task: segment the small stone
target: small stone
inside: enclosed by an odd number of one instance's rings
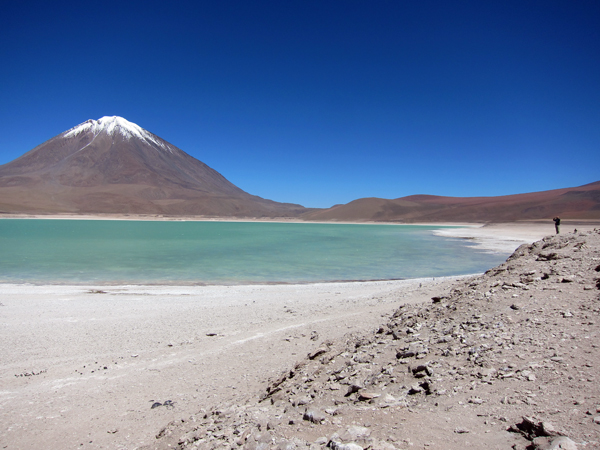
[[[310,396],[306,396],[301,398],[296,401],[296,405],[299,406],[307,405],[307,404],[311,403],[312,399]]]
[[[387,393],[383,399],[384,402],[388,404],[392,404],[397,402],[397,399],[392,395],[388,393],[388,395]]]
[[[370,437],[371,431],[366,427],[356,425],[352,425],[341,435],[341,439],[347,441],[354,441],[360,438]]]
[[[460,434],[470,433],[470,430],[469,430],[465,428],[461,428],[459,427],[454,430],[455,433]]]
[[[597,416],[593,418],[593,422],[596,424],[600,424],[600,416]]]
[[[312,360],[316,359],[317,357],[322,355],[328,351],[328,348],[324,347],[320,347],[314,352],[308,355],[309,359]]]
[[[480,378],[484,378],[492,376],[497,372],[497,370],[493,368],[483,368],[478,371],[478,375]]]
[[[346,394],[346,396],[348,396],[363,389],[364,388],[360,385],[356,384],[351,384],[348,388],[348,390]]]
[[[547,422],[538,422],[532,417],[522,416],[522,422],[515,425],[511,426],[511,430],[517,432],[523,433],[527,437],[532,440],[534,437],[547,436],[555,437],[559,435],[551,423]]]
[[[533,445],[534,450],[577,450],[577,446],[574,441],[565,436],[560,436],[558,437],[538,437],[533,440]]]
[[[374,393],[361,392],[358,397],[358,400],[363,401],[365,401],[372,400],[372,399],[380,397],[380,394]]]
[[[325,420],[325,418],[323,414],[316,410],[312,409],[308,409],[304,412],[303,419],[304,420],[309,421],[316,424],[319,424]]]
[[[412,385],[408,392],[409,395],[414,395],[423,392],[424,390],[419,384],[416,384]]]
[[[521,372],[521,376],[525,379],[529,381],[535,381],[536,379],[535,374],[533,374],[533,372],[529,370],[524,370],[522,371]]]
[[[484,402],[484,400],[478,397],[471,397],[470,399],[469,397],[468,403],[475,404],[483,404]]]
[[[558,433],[552,424],[548,422],[541,422],[541,427],[543,435],[548,436],[556,436]]]
[[[432,376],[433,372],[431,368],[430,368],[426,365],[420,365],[412,369],[413,376],[417,377],[417,378],[426,376]]]
[[[353,442],[348,443],[346,444],[332,440],[329,444],[330,448],[333,450],[365,450],[361,446]]]

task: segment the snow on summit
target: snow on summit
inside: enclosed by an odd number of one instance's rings
[[[97,120],[89,120],[76,126],[64,133],[64,138],[73,137],[85,132],[92,132],[95,138],[99,133],[104,132],[112,136],[119,134],[128,140],[134,138],[147,141],[156,145],[167,151],[172,152],[170,146],[160,140],[155,136],[138,125],[118,116],[105,116]]]

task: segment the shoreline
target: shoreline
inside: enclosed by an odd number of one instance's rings
[[[416,226],[464,227],[478,227],[485,226],[485,223],[455,222],[420,222],[416,223],[396,222],[368,221],[329,221],[307,220],[283,217],[275,218],[220,217],[204,216],[173,216],[151,215],[121,214],[28,214],[0,213],[0,219],[18,219],[63,220],[96,220],[119,221],[142,221],[175,222],[230,222],[253,223],[284,223],[307,224],[328,224],[351,225],[393,225]],[[599,225],[600,221],[596,221]]]
[[[477,221],[473,222],[466,221],[456,222],[412,222],[390,221],[368,221],[308,220],[290,217],[246,217],[188,215],[174,216],[155,214],[134,214],[112,213],[79,214],[73,213],[39,213],[33,214],[0,212],[0,219],[51,219],[74,220],[129,220],[152,221],[195,221],[228,222],[268,222],[285,223],[289,222],[300,223],[360,224],[405,225],[482,227],[500,225],[549,225],[552,230],[554,225],[552,219],[537,219],[502,222]],[[600,219],[562,219],[562,225],[592,225],[600,226]]]
[[[499,253],[511,253],[522,244],[528,244],[555,234],[553,221],[543,219],[523,221],[496,223],[466,222],[422,222],[416,223],[361,221],[309,221],[292,218],[246,218],[224,217],[189,216],[138,215],[132,214],[26,214],[0,213],[0,219],[82,220],[165,221],[179,222],[184,221],[211,222],[270,223],[321,224],[360,225],[415,226],[421,226],[447,228],[433,231],[435,236],[468,240],[477,248],[485,251]],[[561,234],[577,231],[591,231],[600,227],[600,221],[592,219],[562,219]],[[373,281],[377,280],[334,280],[322,283]],[[279,282],[268,282],[264,284],[279,284]]]
[[[528,222],[530,221],[495,224],[457,223],[400,224],[396,223],[386,223],[381,225],[412,226],[422,226],[438,228],[430,231],[433,235],[443,238],[460,239],[468,242],[474,249],[507,257],[523,244],[528,244],[554,234],[554,226],[542,221]],[[175,280],[171,281],[162,280],[142,281],[117,280],[111,281],[87,281],[71,282],[63,280],[10,280],[0,281],[0,285],[61,286],[78,286],[95,285],[104,287],[125,286],[168,286],[172,287],[183,286],[189,287],[200,286],[257,286],[355,283],[408,280],[412,278],[368,278],[366,279],[300,280],[282,281],[278,280],[256,281],[252,280],[220,281]],[[600,225],[600,221],[565,221],[561,227],[564,233],[573,232],[576,228],[580,231],[590,231]],[[96,216],[68,217],[53,215],[52,219],[75,220],[136,220],[134,219],[117,217],[108,219]],[[7,218],[0,216],[0,218],[33,220],[45,218],[36,216]],[[317,223],[315,222],[283,222],[272,220],[268,223]],[[245,223],[263,223],[267,221],[245,221]],[[338,222],[323,222],[327,224],[341,224]],[[444,276],[459,276],[459,274],[447,274]],[[240,222],[236,220],[226,220],[225,222]],[[360,223],[371,225],[381,223]],[[206,222],[206,220],[196,220],[200,222]]]
[[[327,341],[339,339],[348,333],[361,333],[375,329],[401,304],[423,302],[450,289],[462,276],[433,279],[294,285],[200,286],[54,286],[0,285],[0,338],[4,344],[0,350],[0,422],[7,424],[0,432],[0,440],[11,448],[106,448],[133,449],[148,443],[171,420],[181,420],[222,401],[250,397],[265,388],[267,382]],[[154,403],[170,401],[174,408],[150,408]]]
[[[187,420],[192,415],[227,401],[236,402],[255,397],[268,383],[325,342],[341,338],[351,332],[357,335],[375,330],[403,304],[430,302],[433,296],[447,295],[457,283],[469,279],[472,275],[432,278],[346,282],[185,286],[177,285],[62,285],[0,284],[0,338],[4,344],[0,350],[0,420],[5,426],[0,431],[0,441],[10,448],[46,448],[50,449],[101,448],[135,449],[152,442],[156,434],[169,422]],[[471,239],[475,244],[491,237],[518,246],[521,242],[553,234],[553,225],[544,223],[455,227],[455,238]],[[167,403],[173,407],[151,408],[155,402]],[[563,228],[565,234],[575,227],[566,222]],[[593,229],[595,224],[588,224],[578,230]]]

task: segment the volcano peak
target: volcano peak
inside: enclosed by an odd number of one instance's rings
[[[138,139],[148,141],[168,151],[173,151],[161,139],[134,123],[129,121],[122,117],[118,116],[105,116],[97,120],[88,120],[70,129],[62,135],[66,138],[75,137],[87,132],[92,133],[94,137],[103,132],[110,136],[121,135],[125,140]]]

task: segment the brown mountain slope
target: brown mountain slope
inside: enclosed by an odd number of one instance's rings
[[[132,213],[136,214],[201,215],[252,217],[295,216],[308,210],[299,205],[278,203],[249,194],[234,185],[213,169],[155,135],[120,117],[103,117],[97,121],[89,120],[49,140],[17,159],[0,167],[0,211],[22,213]]]
[[[307,220],[372,221],[428,222],[508,222],[519,220],[547,219],[557,216],[574,219],[600,219],[600,181],[583,186],[523,194],[494,197],[449,197],[426,195],[414,195],[396,199],[362,198],[343,205],[337,205],[329,209],[309,212],[302,216]]]

